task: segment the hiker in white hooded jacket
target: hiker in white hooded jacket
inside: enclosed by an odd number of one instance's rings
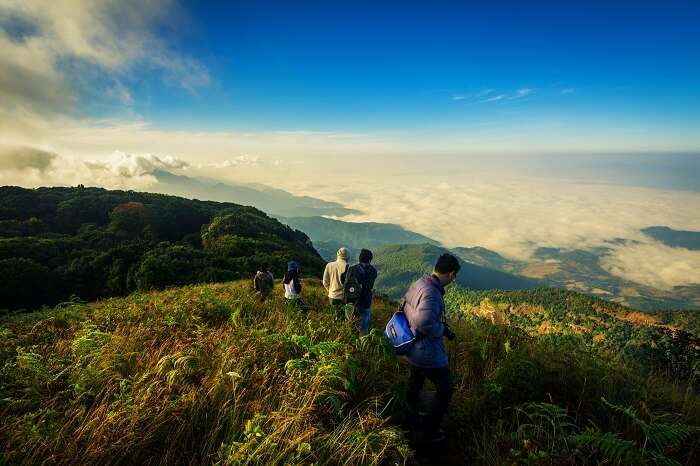
[[[325,268],[322,282],[324,287],[327,291],[330,305],[335,311],[338,318],[343,318],[342,306],[344,305],[344,281],[348,266],[348,250],[342,246],[337,252],[336,257],[336,261],[328,263]]]

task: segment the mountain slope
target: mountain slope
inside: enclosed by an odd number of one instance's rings
[[[227,280],[253,275],[261,262],[269,262],[278,277],[285,271],[287,261],[293,258],[301,262],[303,271],[316,275],[322,272],[324,263],[305,234],[291,229],[257,209],[230,203],[196,201],[157,194],[105,190],[96,188],[41,188],[33,190],[3,186],[0,190],[0,309],[32,308],[69,299],[93,300],[101,297],[121,295],[134,291],[191,283]]]
[[[378,270],[378,277],[375,285],[376,289],[396,299],[400,298],[413,281],[419,278],[422,274],[431,272],[438,256],[447,250],[438,246],[429,244],[407,245],[390,246],[376,252],[374,264]],[[460,259],[461,269],[455,282],[462,287],[469,289],[522,289],[533,288],[542,285],[538,281],[466,262]]]
[[[321,217],[279,217],[279,220],[293,228],[303,231],[312,239],[315,248],[327,261],[335,260],[337,250],[342,246],[350,249],[351,257],[356,258],[361,248],[376,250],[388,245],[403,244],[419,244],[423,243],[438,244],[437,242],[427,237],[405,229],[399,225],[369,222],[356,223],[337,220]]]
[[[488,300],[513,314],[573,318],[579,313],[600,319],[608,327],[616,308],[598,300],[591,310],[586,297],[556,290],[553,297],[532,292],[472,292],[460,303],[449,301],[449,321],[458,338],[447,343],[456,388],[445,424],[449,440],[422,450],[421,437],[389,422],[389,416],[402,413],[408,368],[389,351],[377,331],[358,339],[348,323],[337,321],[327,307],[325,293],[317,280],[305,280],[303,297],[309,307],[306,312],[287,307],[278,281],[272,297],[264,303],[255,298],[247,281],[189,286],[8,317],[0,317],[0,459],[3,464],[36,464],[50,460],[60,464],[178,464],[183,461],[199,464],[633,464],[696,464],[699,449],[700,401],[691,386],[665,369],[683,356],[693,367],[698,359],[698,348],[674,346],[674,337],[657,336],[657,327],[630,321],[630,335],[612,330],[590,339],[573,326],[554,326],[546,332],[528,332],[515,320],[497,324],[463,306]],[[382,328],[396,304],[377,297],[373,304],[373,328]],[[642,421],[650,434],[661,432],[664,442],[650,442],[640,427]],[[602,441],[612,439],[625,450],[611,452]],[[605,341],[617,342],[624,346],[597,347]],[[655,350],[652,342],[665,342]]]
[[[539,280],[549,286],[571,289],[638,309],[653,311],[673,309],[696,309],[700,307],[700,285],[677,286],[672,290],[664,290],[626,280],[611,273],[601,265],[601,261],[613,251],[613,245],[627,240],[616,240],[607,245],[586,249],[568,250],[550,247],[536,249],[531,259],[519,261],[505,258],[492,251],[482,248],[454,248],[455,254],[467,261],[506,272]]]

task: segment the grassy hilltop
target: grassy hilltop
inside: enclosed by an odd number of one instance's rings
[[[700,424],[700,401],[695,390],[695,372],[674,371],[674,339],[657,354],[651,342],[632,358],[612,341],[605,347],[597,333],[588,339],[589,327],[573,322],[580,311],[610,324],[625,317],[603,302],[565,291],[477,292],[450,291],[449,318],[459,338],[447,345],[457,387],[447,425],[449,436],[437,459],[414,447],[408,434],[384,420],[401,407],[407,369],[387,348],[377,332],[357,339],[347,324],[333,321],[326,307],[325,294],[317,281],[307,281],[303,294],[310,308],[307,314],[287,308],[278,284],[275,296],[263,304],[255,300],[246,281],[188,286],[1,318],[0,323],[0,463],[49,464],[413,464],[465,464],[697,464],[700,458],[697,428]],[[383,326],[395,305],[381,297],[375,299],[374,328]],[[694,370],[698,347],[690,339],[676,342]],[[665,333],[670,327],[626,320],[633,331]],[[519,322],[514,315],[541,319],[537,326]],[[641,355],[653,354],[651,366]],[[498,310],[510,319],[494,317]]]

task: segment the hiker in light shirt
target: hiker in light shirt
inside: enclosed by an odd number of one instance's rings
[[[327,291],[330,305],[336,313],[337,318],[344,318],[343,307],[344,303],[344,283],[347,270],[349,266],[348,261],[348,250],[342,246],[337,252],[336,257],[336,261],[328,263],[325,268],[322,282],[324,287]]]

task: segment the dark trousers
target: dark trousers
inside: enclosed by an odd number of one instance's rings
[[[425,420],[424,429],[427,434],[435,433],[439,428],[442,419],[447,410],[449,404],[454,390],[454,385],[449,367],[439,368],[421,368],[411,365],[410,374],[406,398],[410,408],[414,413],[418,414],[419,394],[426,378],[432,382],[436,388],[436,394],[431,408]]]
[[[344,300],[340,299],[329,298],[329,302],[330,306],[334,313],[337,319],[342,320],[345,318],[343,306],[345,305]]]

